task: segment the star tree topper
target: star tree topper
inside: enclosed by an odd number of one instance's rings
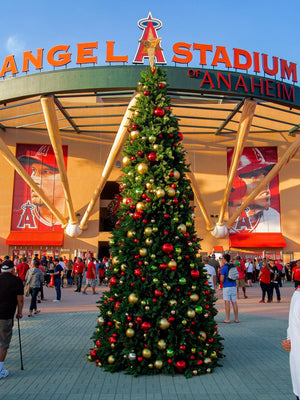
[[[159,44],[161,40],[161,38],[152,38],[154,39],[143,40],[139,40],[139,42],[145,47],[147,54],[148,52],[149,62],[152,69],[154,67],[154,63],[155,53],[157,51],[163,50],[160,46]]]

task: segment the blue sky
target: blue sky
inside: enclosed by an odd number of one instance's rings
[[[173,44],[180,41],[191,43],[201,43],[225,46],[229,52],[234,48],[245,49],[251,53],[255,51],[282,58],[298,64],[298,76],[300,61],[300,26],[298,22],[300,11],[300,0],[253,0],[248,2],[233,0],[212,0],[208,1],[196,0],[150,1],[152,2],[113,0],[85,0],[84,2],[75,0],[32,0],[22,1],[16,0],[12,2],[4,2],[1,6],[0,66],[2,66],[5,57],[14,53],[19,69],[22,69],[22,51],[44,48],[46,53],[51,47],[61,44],[70,45],[70,50],[75,56],[77,43],[98,41],[99,48],[96,52],[98,59],[98,65],[105,65],[106,41],[115,41],[115,55],[128,55],[130,65],[135,54],[142,32],[137,25],[138,20],[147,17],[150,10],[153,17],[163,21],[163,26],[158,32],[162,39],[161,45],[169,66],[174,64],[171,61],[173,55],[172,48]],[[197,66],[198,59],[195,55],[193,66]]]

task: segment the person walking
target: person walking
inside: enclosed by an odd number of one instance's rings
[[[8,370],[2,368],[11,342],[14,317],[15,314],[17,319],[21,319],[23,310],[24,298],[24,289],[22,280],[15,275],[13,261],[10,265],[2,264],[0,278],[0,379],[5,378],[9,375]]]
[[[62,272],[64,271],[62,265],[61,267],[60,260],[57,258],[55,258],[54,263],[54,274],[53,272],[54,279],[54,283],[56,291],[56,299],[53,300],[53,302],[60,302],[61,300],[61,280]]]
[[[82,283],[83,275],[85,271],[85,265],[80,257],[78,257],[74,263],[73,266],[72,274],[73,274],[76,287],[75,293],[76,292],[81,292]]]
[[[293,391],[297,399],[300,400],[300,382],[299,378],[300,374],[300,317],[299,319],[300,311],[300,285],[293,294],[290,305],[289,318],[289,323],[287,331],[287,339],[282,341],[282,346],[286,351],[290,351],[290,369],[292,381]]]
[[[271,301],[271,273],[270,268],[266,260],[265,262],[265,259],[262,263],[261,268],[259,275],[259,281],[262,292],[262,297],[259,303],[265,303],[265,299],[266,293],[268,298],[268,303],[272,302]]]
[[[271,301],[273,301],[273,298],[274,288],[275,290],[278,304],[281,300],[281,296],[279,286],[278,278],[279,272],[275,264],[274,260],[270,260],[271,279]]]
[[[239,299],[239,288],[242,288],[243,294],[245,299],[249,297],[247,296],[246,296],[245,277],[246,268],[244,263],[241,263],[239,255],[234,262],[238,270],[239,276],[239,277],[236,283],[237,283],[237,299]]]
[[[104,260],[104,258],[99,264],[98,272],[99,276],[99,286],[103,283],[104,283],[105,276],[106,270],[106,266]]]
[[[91,257],[87,266],[86,282],[86,286],[84,288],[82,292],[82,294],[87,294],[86,292],[88,287],[90,287],[92,288],[92,292],[94,295],[98,293],[95,290],[97,277],[96,272],[96,268],[93,257]]]
[[[217,281],[216,274],[217,276],[216,271],[214,267],[207,262],[209,262],[209,258],[206,256],[205,255],[202,259],[204,263],[204,268],[207,272],[208,277],[207,280],[209,284],[210,287],[214,290],[216,289]]]
[[[72,273],[73,267],[73,262],[70,258],[67,262],[66,266],[67,274],[66,273],[67,279],[67,285],[68,287],[72,287],[73,283]]]
[[[39,269],[40,263],[38,259],[34,259],[33,267],[28,270],[26,276],[26,284],[29,284],[30,288],[31,300],[28,317],[32,317],[32,313],[37,314],[41,312],[37,309],[37,297],[41,287],[41,285],[44,281],[44,279],[43,272]]]
[[[300,260],[297,260],[295,265],[292,270],[292,275],[291,279],[295,286],[295,290],[300,284]]]
[[[238,315],[237,294],[236,285],[236,281],[230,280],[228,277],[228,273],[230,261],[231,258],[229,254],[224,254],[223,258],[224,264],[221,270],[220,280],[223,285],[223,299],[225,303],[225,307],[226,319],[221,322],[226,323],[230,323],[230,305],[232,304],[234,315],[234,322],[239,323]]]
[[[27,272],[29,269],[30,268],[28,262],[27,264],[27,259],[28,258],[24,257],[22,258],[22,262],[18,264],[15,268],[16,272],[17,272],[17,276],[22,280],[24,285],[25,285],[26,280],[25,279]]]
[[[248,259],[245,265],[246,266],[247,274],[247,281],[248,287],[252,287],[252,283],[253,277],[254,266],[251,260],[249,259]]]

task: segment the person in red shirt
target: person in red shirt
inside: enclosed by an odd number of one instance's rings
[[[262,299],[258,302],[261,303],[265,303],[265,296],[267,292],[268,302],[269,304],[271,301],[271,289],[272,291],[271,284],[271,271],[269,266],[267,262],[263,261],[261,270],[259,274],[259,280],[262,292]]]
[[[27,262],[27,258],[25,257],[23,257],[22,260],[22,262],[18,264],[15,268],[16,268],[17,276],[23,281],[23,285],[25,285],[25,280],[26,274],[30,267],[29,266]]]
[[[80,257],[78,257],[74,263],[73,265],[72,276],[74,277],[74,281],[77,288],[76,288],[75,292],[81,292],[82,281],[83,275],[85,271],[85,265]]]
[[[238,256],[234,262],[238,270],[239,276],[239,277],[237,281],[237,298],[239,298],[239,287],[241,287],[243,292],[244,297],[245,299],[249,297],[247,296],[246,295],[245,278],[245,274],[246,270],[245,263],[240,259],[242,258]]]
[[[97,279],[96,266],[94,262],[95,258],[91,257],[87,266],[86,282],[86,286],[84,288],[82,292],[83,294],[87,294],[86,291],[88,287],[91,287],[92,289],[93,294],[97,294],[95,290]]]
[[[295,287],[296,290],[300,284],[300,260],[297,260],[296,265],[293,269],[292,272],[292,281],[294,281]]]

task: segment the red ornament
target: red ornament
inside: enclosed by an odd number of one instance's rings
[[[149,95],[149,91],[147,90],[145,90],[144,93],[145,96],[148,96]]]
[[[97,357],[97,353],[95,349],[93,349],[92,351],[91,349],[90,355],[92,359],[95,359]]]
[[[172,359],[168,359],[168,363],[171,364],[173,363],[173,360]]]
[[[154,74],[156,70],[157,69],[153,68],[151,70],[152,74]]]
[[[179,140],[183,140],[183,134],[180,132],[176,133],[178,134]]]
[[[173,245],[169,243],[165,243],[162,247],[163,252],[167,254],[170,254],[173,250]]]
[[[177,361],[175,365],[176,368],[178,372],[183,373],[186,368],[186,362],[182,360],[181,361]]]
[[[164,214],[164,218],[167,219],[171,216],[168,214]]]
[[[115,277],[112,277],[109,282],[109,286],[115,286],[117,283],[117,281]]]
[[[166,85],[162,82],[158,83],[158,85],[159,88],[164,88],[165,86]]]
[[[146,219],[143,219],[142,221],[145,225],[148,221]]]
[[[116,339],[114,337],[110,337],[109,339],[109,343],[116,343]]]
[[[134,275],[140,277],[142,274],[142,270],[139,268],[138,268],[134,270]]]
[[[145,332],[146,332],[151,328],[151,324],[148,322],[143,322],[141,325],[141,329]]]
[[[168,268],[167,267],[167,264],[162,263],[162,264],[159,265],[159,268],[164,269]]]
[[[200,274],[201,273],[197,270],[191,270],[191,276],[194,280],[195,279],[199,278]]]
[[[142,322],[142,318],[141,317],[137,317],[136,320],[136,324],[141,324]]]
[[[101,344],[100,340],[97,340],[96,343],[95,343],[98,348],[102,347],[101,346]]]
[[[157,297],[163,296],[164,294],[164,293],[156,289],[154,292],[154,295]]]
[[[131,158],[129,158],[133,161],[137,159],[136,158],[135,156],[131,156]]]
[[[133,215],[133,219],[138,220],[142,218],[142,214],[139,212],[135,212]]]
[[[152,152],[147,155],[147,159],[152,162],[155,162],[156,160],[156,153],[154,152]]]
[[[143,156],[143,153],[140,149],[137,154],[140,156]]]
[[[158,107],[154,110],[154,114],[159,117],[162,117],[165,113],[164,109],[160,107]]]
[[[186,347],[185,345],[181,345],[180,348],[180,350],[185,351]]]

